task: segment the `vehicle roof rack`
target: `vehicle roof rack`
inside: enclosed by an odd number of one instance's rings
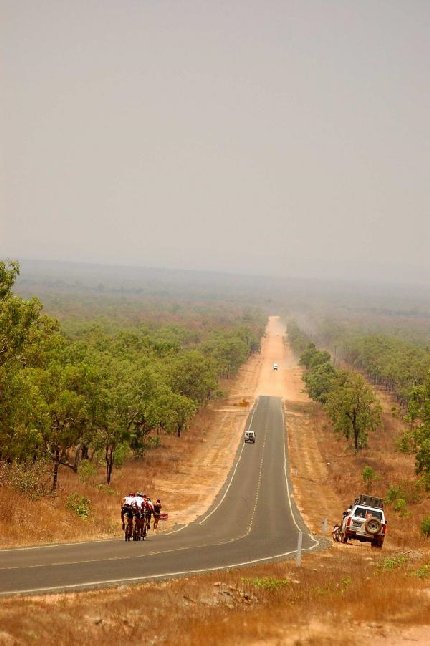
[[[355,500],[354,504],[358,504],[370,507],[383,509],[384,505],[383,498],[369,495],[367,494],[360,494]]]

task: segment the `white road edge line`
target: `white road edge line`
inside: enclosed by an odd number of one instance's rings
[[[223,495],[218,503],[199,523],[201,525],[217,510],[224,500],[228,492],[236,473],[238,466],[243,454],[244,445],[243,443],[235,466],[225,491]],[[167,533],[164,535],[170,535],[181,532],[196,520],[195,519],[183,525],[177,529]],[[247,427],[245,423],[245,428],[251,428],[253,421],[255,412],[259,398],[257,398],[252,410],[250,423]]]
[[[281,409],[283,425],[284,433],[284,471],[286,483],[287,492],[288,496],[288,501],[292,518],[296,527],[298,531],[301,531],[296,519],[291,502],[291,492],[289,483],[287,466],[286,445],[288,437],[288,430],[286,426],[285,414],[284,413],[283,399],[281,399]],[[311,540],[315,543],[314,547],[320,543],[308,530],[308,535]]]
[[[293,554],[297,550],[292,550],[284,553],[242,562],[207,568],[170,572],[162,574],[149,575],[142,577],[134,577],[118,579],[96,581],[84,583],[29,589],[18,591],[13,591],[0,593],[0,596],[8,596],[24,594],[33,594],[58,590],[80,589],[89,587],[100,586],[105,586],[109,584],[118,584],[139,581],[144,582],[148,580],[152,580],[176,577],[189,574],[195,574],[229,569],[232,568],[242,567],[262,562],[280,558]],[[315,546],[306,549],[306,551],[313,550]]]
[[[228,484],[224,493],[222,497],[218,503],[199,523],[201,525],[218,509],[226,497],[234,478],[243,453],[244,447],[244,442],[242,442],[241,450],[234,469]],[[250,424],[245,428],[251,429],[254,417],[257,406],[258,398],[257,401],[254,405],[251,416]]]

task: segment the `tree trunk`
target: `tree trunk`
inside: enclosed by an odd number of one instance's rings
[[[73,469],[76,473],[78,471],[79,465],[82,459],[82,446],[78,445],[76,448],[74,458]]]
[[[351,422],[352,424],[353,431],[354,437],[354,444],[355,452],[357,453],[359,449],[359,437],[360,431],[357,425],[357,419],[356,411],[354,410]]]
[[[111,480],[112,473],[113,467],[113,449],[112,445],[108,445],[106,448],[106,457],[105,455],[106,463],[106,480],[107,484],[110,484]]]
[[[52,485],[52,491],[55,492],[57,488],[58,478],[58,472],[60,461],[60,449],[58,446],[55,448],[54,455],[53,480]]]

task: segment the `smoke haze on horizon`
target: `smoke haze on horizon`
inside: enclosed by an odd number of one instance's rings
[[[430,59],[430,3],[421,0],[339,1],[315,0],[162,0],[64,0],[0,0],[0,75],[3,95],[0,122],[2,146],[0,241],[1,257],[223,271],[244,274],[375,280],[424,283],[430,280],[429,143],[430,84],[427,64]]]

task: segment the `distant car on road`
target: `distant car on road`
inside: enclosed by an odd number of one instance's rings
[[[244,439],[245,443],[255,443],[256,439],[256,435],[254,431],[252,430],[246,430],[245,433]]]
[[[275,363],[273,365],[273,370],[276,371],[278,370],[278,365],[279,364]]]

